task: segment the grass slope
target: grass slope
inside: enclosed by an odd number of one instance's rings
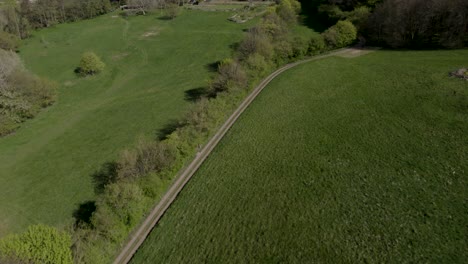
[[[83,202],[94,198],[92,174],[104,163],[115,159],[119,150],[134,143],[138,136],[153,137],[172,120],[180,117],[190,104],[186,99],[185,91],[205,86],[211,73],[207,65],[231,55],[230,45],[240,40],[247,25],[239,25],[227,21],[229,13],[187,11],[174,20],[159,19],[157,15],[140,16],[123,19],[111,14],[96,19],[63,25],[37,32],[23,46],[20,53],[26,64],[33,72],[57,81],[61,84],[58,103],[47,109],[35,119],[27,122],[13,135],[0,139],[0,236],[24,229],[27,225],[38,222],[56,225],[71,223],[73,211]],[[95,51],[107,65],[105,72],[98,76],[86,78],[78,78],[73,71],[79,62],[81,54],[86,51]]]
[[[468,88],[466,82],[448,77],[448,72],[467,63],[468,50],[456,51],[393,52],[383,51],[352,59],[335,57],[302,65],[285,73],[271,83],[248,109],[200,169],[134,257],[132,263],[302,263],[411,262],[462,263],[467,259],[468,209],[467,201],[468,155]]]

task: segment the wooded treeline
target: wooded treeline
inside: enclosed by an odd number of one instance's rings
[[[51,26],[59,23],[68,22],[95,17],[111,11],[112,6],[110,0],[35,0],[37,1],[25,0],[18,1],[12,0],[7,0],[4,4],[0,6],[0,30],[16,36],[20,38],[27,38],[30,34],[31,30]]]
[[[373,45],[386,46],[396,48],[437,48],[441,47],[448,48],[458,48],[468,45],[468,1],[464,0],[307,0],[303,0],[303,5],[307,10],[308,15],[318,18],[322,23],[334,24],[338,20],[348,20],[352,22],[358,27],[360,35]]]

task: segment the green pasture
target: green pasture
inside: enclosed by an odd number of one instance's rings
[[[0,237],[8,233],[20,231],[30,224],[43,223],[58,226],[63,226],[73,222],[72,213],[82,203],[95,198],[93,175],[105,163],[115,160],[120,150],[133,145],[139,137],[156,138],[161,129],[182,116],[191,103],[187,91],[205,86],[213,71],[212,66],[214,62],[231,56],[233,43],[240,41],[248,24],[240,25],[227,21],[229,13],[185,11],[174,20],[168,20],[158,13],[143,16],[123,18],[114,13],[90,20],[60,25],[36,32],[21,47],[20,54],[27,68],[37,74],[57,81],[60,85],[58,102],[44,111],[34,119],[26,122],[14,134],[0,139]],[[107,65],[105,71],[97,76],[80,78],[74,72],[84,51],[92,51],[99,55]]]
[[[131,263],[419,263],[464,263],[468,257],[468,202],[468,82],[447,76],[450,71],[467,65],[468,50],[448,51],[380,51],[356,58],[333,57],[305,64],[288,71],[277,78],[263,91],[232,128],[189,183],[137,253]]]

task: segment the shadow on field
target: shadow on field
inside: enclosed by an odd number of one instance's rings
[[[165,15],[161,15],[163,16],[160,16],[156,19],[160,20],[165,21],[173,20],[173,18],[170,18],[172,17]]]
[[[318,7],[324,2],[320,0],[307,0],[305,1],[301,1],[301,6],[302,12],[300,16],[301,24],[310,28],[319,33],[323,32],[330,26],[334,25],[336,22],[336,20],[328,18],[327,15],[318,11]]]
[[[240,42],[235,42],[237,43],[233,43],[229,45],[229,48],[233,50],[235,52],[236,52],[241,44]]]
[[[215,62],[206,64],[205,67],[208,71],[213,72],[217,72],[218,70],[218,68],[221,63],[221,61],[217,61]]]
[[[91,224],[91,217],[94,212],[95,212],[96,208],[96,206],[95,201],[87,201],[81,204],[80,204],[78,209],[77,209],[73,212],[73,216],[75,219],[75,225],[78,226],[84,224]]]
[[[102,194],[104,190],[105,186],[116,181],[117,177],[117,172],[118,166],[117,162],[105,162],[99,170],[92,174],[92,177],[94,185],[94,190],[96,194]],[[96,209],[96,205],[95,201],[87,201],[80,204],[78,208],[73,212],[73,216],[75,219],[75,225],[79,226],[83,224],[90,224],[92,215]]]
[[[95,192],[96,194],[100,194],[103,192],[106,185],[115,182],[117,178],[117,172],[118,166],[117,162],[105,162],[101,167],[101,168],[92,175],[93,181],[95,185]]]
[[[185,91],[185,99],[186,101],[195,102],[205,97],[209,97],[210,93],[208,88],[204,87],[198,87],[200,88],[196,88],[188,90]]]
[[[156,135],[158,139],[162,141],[163,140],[167,139],[167,137],[179,128],[183,127],[184,125],[178,120],[171,120],[161,129],[156,132]]]

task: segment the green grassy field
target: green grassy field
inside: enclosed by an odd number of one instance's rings
[[[160,130],[173,120],[181,117],[190,103],[186,98],[185,91],[206,86],[211,73],[208,65],[230,56],[232,52],[230,45],[242,39],[243,31],[249,24],[239,25],[227,21],[230,13],[184,11],[182,15],[173,20],[160,19],[158,14],[124,19],[112,14],[91,20],[61,25],[34,33],[33,37],[25,41],[20,53],[27,67],[35,73],[57,81],[61,85],[58,102],[43,112],[36,118],[27,122],[14,134],[0,139],[0,237],[8,233],[23,230],[27,225],[39,222],[59,226],[72,222],[72,213],[81,203],[94,198],[92,174],[98,170],[103,163],[114,160],[120,150],[135,143],[140,136],[154,138]],[[78,65],[81,54],[86,51],[95,51],[107,65],[105,72],[98,76],[83,78],[76,77],[74,70]]]
[[[468,128],[468,83],[448,76],[448,72],[467,64],[468,50],[452,51],[381,51],[352,59],[335,57],[306,64],[286,72],[270,84],[242,116],[193,178],[134,257],[132,263],[407,263],[413,262],[434,263],[464,263],[468,257],[467,228]]]

